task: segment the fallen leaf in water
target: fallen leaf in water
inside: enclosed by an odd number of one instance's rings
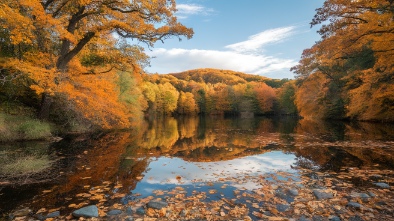
[[[39,209],[36,213],[36,214],[43,213],[44,213],[48,210],[46,208],[43,208]]]
[[[214,189],[210,189],[209,192],[210,194],[214,194],[218,192]]]

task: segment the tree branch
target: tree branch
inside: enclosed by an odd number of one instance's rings
[[[89,32],[84,35],[84,36],[77,44],[73,49],[61,56],[59,58],[57,62],[56,66],[58,69],[63,71],[66,70],[66,67],[69,61],[79,53],[82,49],[95,35],[95,33],[93,32]]]
[[[6,82],[8,82],[12,81],[16,79],[23,74],[19,73],[12,76],[10,75],[2,74],[0,76],[0,82],[3,86]],[[0,68],[0,73],[4,72],[2,71],[6,71],[9,69],[6,69],[2,68],[1,70]]]
[[[113,70],[114,68],[115,67],[111,65],[111,66],[108,70],[97,72],[96,72],[92,70],[89,72],[82,73],[80,74],[87,75],[91,75],[102,74],[107,73]]]

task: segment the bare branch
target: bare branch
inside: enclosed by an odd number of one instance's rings
[[[7,71],[9,69],[3,69],[5,68],[1,69],[0,70],[0,84],[4,85],[6,82],[10,82],[16,79],[22,75],[22,73],[15,74],[12,76],[13,75],[2,74],[3,71]]]

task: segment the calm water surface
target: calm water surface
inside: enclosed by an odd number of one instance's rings
[[[168,191],[176,187],[182,187],[188,196],[197,191],[207,191],[211,193],[204,200],[208,201],[223,198],[234,198],[234,190],[249,193],[263,187],[261,180],[273,183],[284,180],[296,183],[302,181],[306,173],[300,173],[306,169],[319,173],[335,173],[347,168],[369,168],[392,171],[394,167],[394,126],[387,124],[328,122],[319,122],[289,118],[247,118],[196,117],[194,118],[169,118],[148,122],[135,130],[89,135],[71,136],[57,143],[19,143],[0,146],[0,155],[3,169],[16,164],[18,157],[44,163],[35,166],[37,170],[29,175],[10,178],[6,176],[6,169],[0,170],[0,215],[6,216],[12,210],[27,207],[34,211],[44,208],[59,210],[64,215],[75,209],[70,205],[102,203],[107,206],[117,203],[126,204],[134,200],[154,195],[167,195]],[[84,197],[79,194],[102,188],[106,194],[98,198]],[[367,186],[372,184],[355,179],[351,180],[355,186]],[[42,171],[39,169],[45,167],[45,162],[49,162],[50,167]],[[242,199],[241,204],[249,200]]]

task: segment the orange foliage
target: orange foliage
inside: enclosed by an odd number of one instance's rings
[[[394,75],[387,81],[380,81],[382,76],[378,73],[369,70],[363,71],[360,77],[364,83],[358,87],[354,89],[349,91],[349,103],[347,107],[348,111],[347,115],[352,118],[356,118],[362,120],[367,120],[372,121],[377,120],[381,121],[394,122]]]
[[[311,48],[304,50],[299,64],[292,69],[300,79],[308,79],[301,83],[300,89],[297,93],[297,103],[302,115],[307,114],[317,117],[326,116],[333,118],[337,115],[353,119],[379,121],[394,121],[394,94],[393,90],[394,80],[394,61],[393,2],[388,0],[377,0],[373,1],[365,0],[352,1],[346,0],[326,0],[321,8],[316,9],[317,13],[311,23],[312,26],[322,24],[319,32],[323,38]],[[316,85],[311,91],[305,89],[312,86],[312,79],[317,80]],[[307,98],[311,103],[302,101],[302,97]],[[324,75],[327,80],[322,80],[322,76],[312,76],[314,75]],[[323,112],[324,107],[318,106],[328,106]]]
[[[276,99],[276,95],[275,90],[264,83],[261,82],[253,84],[253,89],[260,109],[263,113],[272,112],[273,110],[274,103]]]
[[[323,106],[321,105],[319,101],[323,96],[323,90],[324,84],[327,80],[322,74],[316,73],[305,80],[302,85],[298,89],[295,98],[295,102],[297,106],[299,114],[306,118],[322,118],[324,114],[322,110]]]
[[[179,97],[177,108],[177,112],[181,114],[192,115],[194,115],[198,113],[198,107],[195,101],[194,96],[192,93],[188,92],[182,92],[181,90]]]
[[[93,125],[108,129],[109,128],[123,128],[131,126],[129,118],[132,117],[127,109],[127,106],[119,102],[119,92],[114,81],[117,77],[115,73],[111,73],[101,77],[90,75],[72,77],[72,81],[63,82],[58,88],[57,93],[64,94],[68,101],[69,106],[68,108],[79,113],[80,119],[87,119]],[[73,83],[78,81],[78,84]]]

